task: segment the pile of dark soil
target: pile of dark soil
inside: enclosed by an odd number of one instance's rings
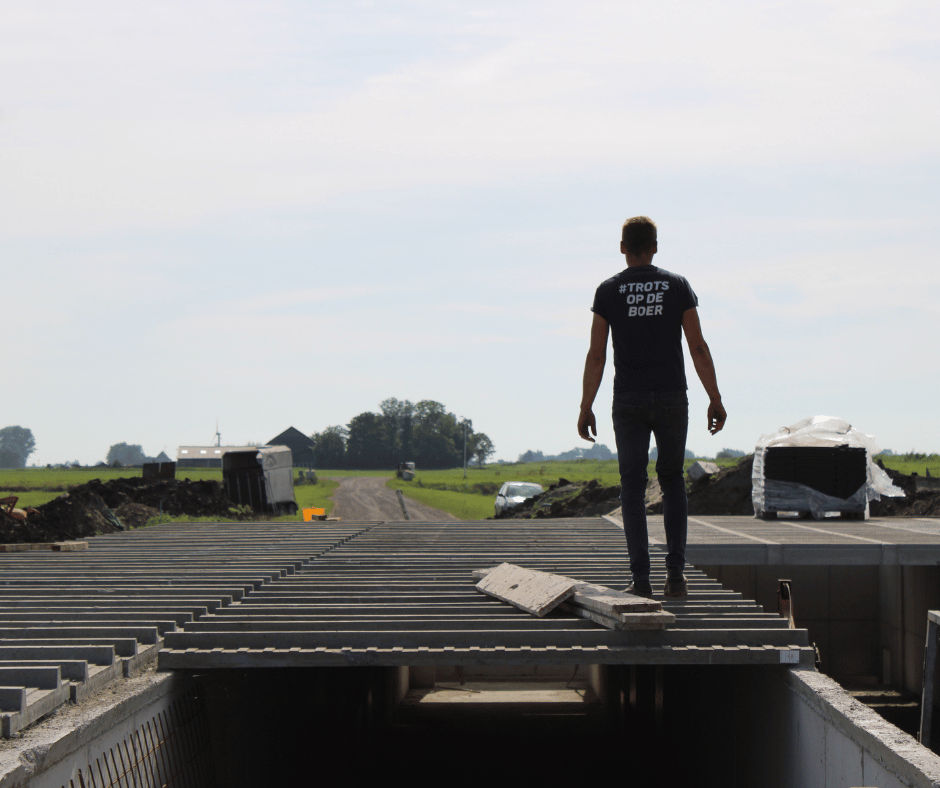
[[[56,498],[40,507],[29,515],[25,521],[17,521],[5,515],[0,515],[0,543],[35,543],[62,541],[89,537],[101,533],[111,533],[124,529],[124,525],[97,494],[86,489],[78,488],[73,492]]]
[[[142,527],[152,518],[159,515],[160,511],[156,508],[142,504],[132,502],[119,505],[114,512],[127,529],[132,529]]]
[[[716,474],[688,483],[688,511],[690,515],[744,515],[753,516],[752,487],[753,455],[747,455],[735,466],[723,469]],[[649,513],[662,514],[662,499],[646,508]]]
[[[238,517],[232,510],[233,504],[224,494],[219,483],[215,481],[161,480],[131,478],[106,481],[95,480],[73,488],[67,493],[39,507],[22,522],[0,514],[0,543],[50,542],[77,539],[142,526],[149,518],[161,513],[172,515]]]
[[[940,492],[924,490],[915,492],[915,475],[906,475],[887,468],[878,459],[877,464],[888,474],[894,484],[904,490],[905,498],[892,498],[884,497],[879,501],[872,501],[869,506],[871,516],[940,516]]]
[[[596,479],[588,482],[571,482],[562,478],[543,493],[502,515],[497,519],[512,519],[582,517],[598,516],[609,513],[619,505],[620,485],[604,487]]]
[[[104,483],[94,480],[72,490],[69,495],[85,490],[98,494],[109,508],[116,509],[122,505],[130,503],[142,504],[156,509],[161,513],[172,515],[207,516],[231,516],[229,509],[235,505],[224,495],[220,482],[205,480],[200,481],[153,479],[145,479],[139,478],[114,479]]]

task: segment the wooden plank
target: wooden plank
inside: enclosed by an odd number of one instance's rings
[[[494,569],[473,570],[473,576],[482,578],[476,586],[485,593],[490,593],[482,588],[498,570],[504,586],[517,585],[520,577],[532,578],[530,585],[535,586],[545,578],[552,578],[552,588],[573,588],[569,598],[562,597],[553,602],[548,610],[558,605],[567,612],[589,620],[609,629],[621,630],[662,629],[667,625],[676,622],[673,613],[663,612],[661,602],[616,591],[609,588],[579,581],[572,578],[540,572],[505,563]],[[529,607],[493,593],[497,597],[529,612],[533,612]],[[523,591],[524,600],[532,591]],[[520,593],[521,586],[512,593]]]
[[[625,613],[618,616],[609,616],[584,608],[575,606],[570,601],[559,604],[559,608],[574,615],[590,620],[609,629],[620,630],[663,630],[667,624],[675,623],[675,616],[670,613],[662,612],[640,613]]]
[[[527,569],[512,564],[504,563],[495,568],[476,584],[476,588],[483,593],[509,603],[538,617],[543,617],[560,603],[573,595],[576,582],[563,576]]]
[[[52,543],[52,550],[59,552],[71,552],[87,550],[88,548],[88,542],[84,541],[65,541]]]
[[[0,552],[25,552],[46,550],[46,551],[69,552],[88,550],[88,542],[82,541],[65,541],[63,542],[37,543],[24,543],[0,544]]]
[[[608,616],[629,613],[657,612],[662,610],[662,604],[658,601],[621,592],[602,586],[592,584],[559,575],[552,575],[569,581],[574,584],[574,593],[569,602],[580,607]],[[471,573],[474,579],[486,578],[493,569],[478,569]],[[514,566],[510,564],[504,564],[500,566]]]
[[[621,592],[605,587],[577,581],[572,602],[585,608],[607,615],[623,613],[637,613],[662,611],[662,604],[657,601]]]

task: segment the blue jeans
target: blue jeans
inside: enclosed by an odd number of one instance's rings
[[[656,469],[663,495],[664,526],[667,542],[666,567],[682,570],[685,565],[688,508],[683,469],[688,423],[688,399],[685,391],[655,392],[615,392],[613,403],[613,423],[618,454],[621,479],[622,516],[633,578],[649,578],[650,564],[645,502],[650,435],[655,435],[658,454]]]

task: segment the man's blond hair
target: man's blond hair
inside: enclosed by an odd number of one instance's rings
[[[655,223],[646,216],[637,216],[626,220],[622,229],[622,240],[627,252],[637,255],[641,255],[651,250],[657,242],[657,229]]]

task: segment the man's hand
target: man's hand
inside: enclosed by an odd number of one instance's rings
[[[601,382],[606,362],[606,349],[609,333],[609,325],[606,320],[594,313],[591,331],[590,347],[586,358],[583,379],[583,392],[578,423],[578,432],[581,438],[593,443],[594,439],[589,435],[589,430],[596,436],[596,423],[592,408],[597,392]]]
[[[707,413],[708,417],[708,431],[712,434],[719,432],[724,426],[727,416],[726,412],[720,400],[716,402],[710,402]]]
[[[700,323],[696,308],[690,308],[684,312],[682,325],[696,372],[710,400],[707,413],[708,421],[708,431],[714,435],[723,428],[727,415],[722,403],[717,383],[714,365],[709,349],[702,335]]]
[[[596,438],[597,433],[595,417],[591,408],[581,410],[578,421],[578,432],[581,438],[594,443],[594,439],[589,433],[589,429]]]

